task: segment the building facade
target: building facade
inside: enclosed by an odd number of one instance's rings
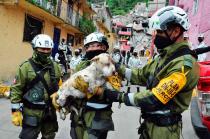
[[[83,45],[83,41],[84,33],[80,29],[80,22],[83,22],[79,19],[86,13],[88,18],[91,18],[94,12],[85,0],[80,0],[76,1],[70,0],[57,0],[53,1],[45,0],[0,0],[0,20],[1,18],[0,27],[1,25],[0,34],[0,39],[1,43],[0,46],[1,50],[0,59],[1,57],[0,65],[0,80],[7,80],[12,78],[15,74],[17,68],[20,63],[29,58],[32,54],[32,49],[30,43],[34,36],[38,34],[43,33],[47,34],[51,36],[54,42],[53,56],[56,52],[61,38],[64,38],[67,42],[67,44],[71,44],[73,48],[76,47],[80,47]]]
[[[109,45],[110,46],[109,51],[111,52],[114,46],[116,45],[117,41],[117,37],[115,33],[116,32],[112,32],[112,17],[109,7],[105,4],[107,3],[102,2],[98,3],[92,4],[92,7],[93,9],[96,13],[93,18],[96,26],[96,29],[97,31],[102,33],[107,37]]]
[[[205,42],[209,47],[210,43],[210,9],[210,1],[208,0],[170,0],[170,5],[176,5],[182,8],[188,13],[189,19],[191,25],[189,30],[187,33],[191,42],[192,42],[193,48],[196,48],[198,43],[198,39],[197,39],[199,34],[203,33],[205,38]]]

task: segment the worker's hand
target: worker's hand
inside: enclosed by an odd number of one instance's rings
[[[105,89],[104,91],[104,95],[109,101],[114,102],[121,102],[119,103],[124,102],[124,93],[122,92],[110,90],[109,89]]]
[[[57,102],[58,97],[58,93],[56,92],[54,93],[49,97],[52,99],[52,103],[55,109],[59,111],[59,110],[61,107]]]
[[[106,78],[106,79],[108,83],[111,83],[109,84],[113,87],[112,88],[118,91],[120,90],[121,86],[122,78],[121,80],[120,76],[116,75],[113,75]]]
[[[104,91],[104,88],[100,86],[96,86],[98,87],[95,87],[93,91],[93,95],[102,95]]]
[[[17,112],[12,112],[12,123],[16,126],[22,126],[22,113],[19,111],[15,111]]]

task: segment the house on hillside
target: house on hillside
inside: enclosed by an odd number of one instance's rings
[[[110,48],[109,46],[109,51],[113,51],[112,50],[114,46],[115,44],[116,46],[117,40],[117,35],[113,32],[112,31],[112,17],[111,12],[108,6],[104,4],[92,4],[91,6],[92,8],[96,13],[93,17],[96,27],[96,29],[97,31],[102,33],[107,37],[108,41]]]

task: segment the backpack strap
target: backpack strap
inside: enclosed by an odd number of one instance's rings
[[[48,92],[49,92],[49,88],[47,84],[45,78],[44,80],[44,75],[47,71],[48,68],[41,68],[43,69],[38,68],[37,64],[31,59],[29,59],[29,61],[31,65],[34,70],[36,75],[35,80],[37,78],[38,79],[37,82],[40,81],[42,82],[44,86],[47,91]]]
[[[59,82],[56,78],[55,74],[55,70],[53,62],[51,62],[49,66],[42,68],[44,67],[40,67],[31,59],[29,59],[29,61],[31,65],[35,72],[36,76],[29,84],[29,87],[33,87],[34,83],[38,83],[36,82],[41,81],[43,84],[45,88],[46,89],[49,96],[55,92],[58,91],[59,88],[58,83]],[[48,70],[50,74],[50,79],[51,83],[50,86],[49,86],[44,78],[44,75]]]

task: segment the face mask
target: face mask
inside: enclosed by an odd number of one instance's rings
[[[50,59],[51,53],[45,53],[37,51],[36,52],[36,60],[42,63],[42,64],[46,64],[50,62]]]
[[[95,51],[90,51],[86,52],[85,57],[89,60],[90,60],[94,57],[102,53],[106,53],[105,52],[104,50],[93,50]]]
[[[198,38],[199,43],[201,43],[203,40],[203,38]]]
[[[126,56],[126,52],[125,51],[121,51],[123,52],[121,53],[124,58]]]
[[[133,53],[134,56],[137,56],[137,53]]]
[[[80,54],[77,52],[75,52],[75,56],[78,56]]]
[[[169,37],[165,37],[157,35],[156,36],[154,42],[154,43],[157,48],[158,49],[162,49],[174,43],[174,41],[172,41]]]

